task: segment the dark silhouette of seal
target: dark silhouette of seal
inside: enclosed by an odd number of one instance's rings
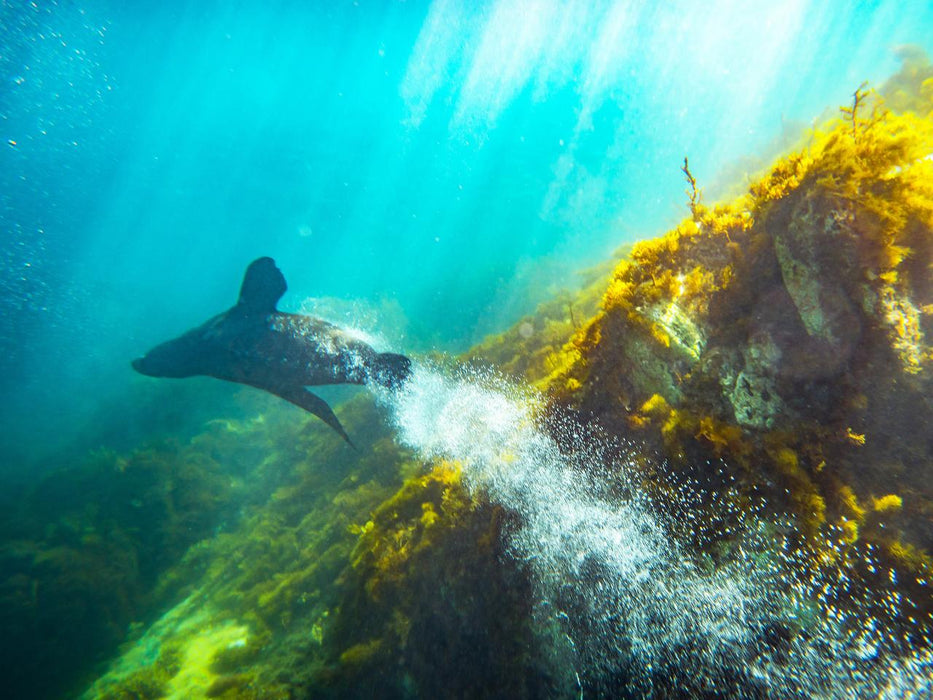
[[[411,374],[411,360],[400,354],[381,353],[332,324],[309,316],[279,312],[275,306],[287,288],[284,277],[272,258],[262,256],[247,267],[237,305],[179,337],[156,346],[142,357],[132,361],[134,370],[148,376],[178,378],[203,375],[248,385],[270,392],[316,415],[353,445],[336,416],[326,402],[305,388],[309,386],[345,383],[364,384],[372,381],[389,388],[398,388]]]

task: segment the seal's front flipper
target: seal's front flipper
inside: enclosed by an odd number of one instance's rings
[[[313,414],[322,420],[332,428],[353,448],[357,449],[343,428],[335,414],[326,402],[302,386],[270,389],[271,392]]]

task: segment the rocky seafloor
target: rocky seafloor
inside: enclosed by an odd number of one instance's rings
[[[877,92],[860,88],[838,116],[810,132],[732,202],[706,206],[685,161],[689,215],[673,231],[625,250],[613,266],[592,273],[584,290],[556,300],[473,349],[460,363],[424,361],[402,397],[358,393],[335,410],[359,449],[351,450],[315,419],[263,397],[247,397],[247,417],[211,421],[191,439],[162,439],[128,452],[100,451],[47,476],[2,518],[0,609],[5,682],[17,697],[160,698],[472,697],[924,697],[931,692],[933,624],[933,178],[933,67],[915,56]]]

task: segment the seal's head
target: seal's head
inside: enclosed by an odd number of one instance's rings
[[[201,357],[200,348],[190,333],[158,345],[143,356],[132,360],[131,365],[137,372],[151,377],[182,378],[201,374]]]

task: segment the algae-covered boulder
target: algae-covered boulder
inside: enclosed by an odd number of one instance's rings
[[[0,595],[0,613],[6,633],[0,643],[5,679],[14,695],[27,687],[32,697],[58,696],[66,691],[92,664],[114,651],[132,624],[146,618],[158,603],[155,591],[160,575],[199,539],[210,536],[219,521],[231,514],[230,499],[235,495],[230,474],[222,473],[218,461],[201,450],[167,441],[121,455],[106,451],[95,452],[79,463],[45,476],[24,498],[2,529],[4,541],[0,546],[0,564],[4,572]]]
[[[531,625],[531,593],[527,577],[504,552],[502,525],[508,515],[502,509],[471,498],[461,483],[457,464],[441,462],[424,475],[409,480],[392,498],[384,502],[361,528],[350,566],[342,576],[343,593],[338,621],[334,624],[330,673],[319,678],[335,697],[362,696],[377,683],[380,697],[540,697],[546,695],[552,681],[548,670],[539,666],[538,640]]]
[[[691,216],[666,236],[638,244],[615,271],[596,316],[563,348],[548,381],[552,395],[617,435],[637,436],[676,464],[701,464],[710,459],[723,460],[746,487],[769,494],[774,512],[789,508],[802,532],[829,548],[880,544],[881,558],[912,581],[922,604],[930,600],[921,583],[930,575],[930,554],[933,550],[933,400],[933,124],[933,103],[926,78],[912,112],[891,112],[880,96],[860,88],[843,114],[799,151],[782,159],[739,200],[710,208],[694,201]]]

